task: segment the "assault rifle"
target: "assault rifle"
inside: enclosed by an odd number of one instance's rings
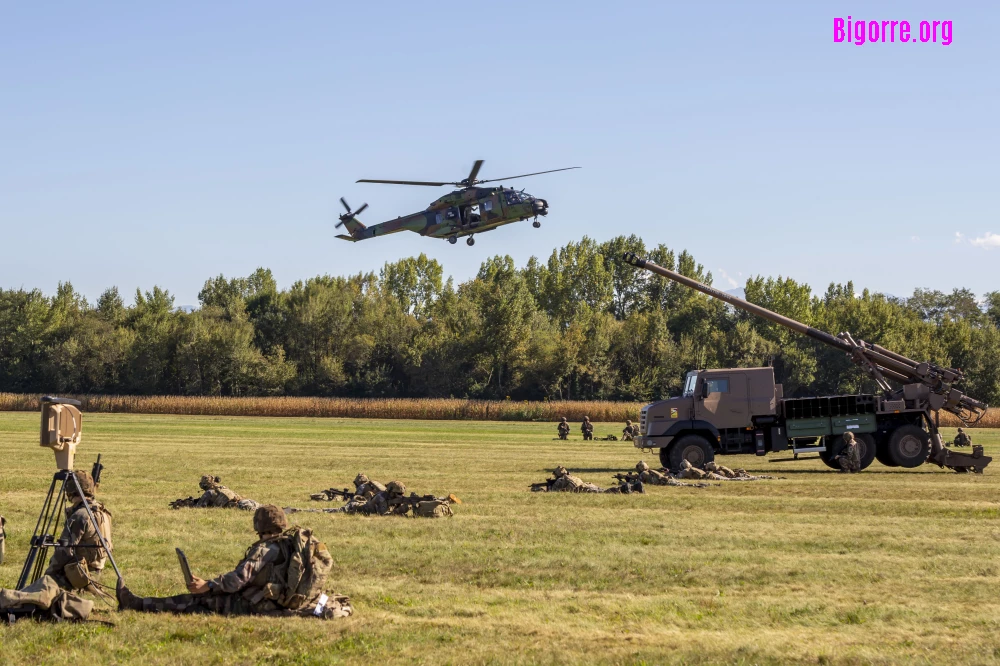
[[[531,484],[530,489],[533,492],[545,492],[549,491],[556,480],[554,477],[550,479],[546,479],[546,481]]]
[[[636,472],[629,472],[627,473],[616,473],[612,477],[623,483],[633,483],[640,480],[640,475]]]
[[[318,501],[331,501],[337,498],[341,498],[344,502],[348,501],[354,497],[356,493],[346,488],[342,490],[334,488],[330,488],[309,496],[311,500]]]
[[[200,498],[197,498],[189,496],[188,498],[183,498],[172,501],[169,505],[172,509],[190,508],[194,508]]]
[[[389,507],[398,506],[405,506],[409,509],[415,510],[419,503],[427,501],[434,501],[454,503],[459,504],[463,502],[453,494],[449,494],[447,497],[441,498],[431,495],[425,495],[419,496],[412,492],[409,496],[402,496],[390,498],[387,503]]]

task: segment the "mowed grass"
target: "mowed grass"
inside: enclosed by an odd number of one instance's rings
[[[308,494],[331,486],[345,487],[359,470],[385,482],[396,478],[418,493],[457,494],[464,502],[451,520],[424,520],[299,513],[292,520],[313,528],[336,556],[330,587],[353,598],[355,616],[335,622],[118,613],[99,604],[96,616],[117,626],[24,623],[0,628],[0,661],[7,663],[269,664],[378,663],[829,663],[1000,663],[998,585],[1000,581],[1000,461],[981,476],[959,475],[928,466],[909,471],[874,465],[862,475],[837,475],[817,461],[778,463],[750,456],[723,459],[728,464],[785,478],[769,481],[729,483],[705,489],[653,487],[644,496],[533,494],[526,488],[561,463],[588,480],[609,486],[612,474],[653,458],[619,442],[555,441],[555,424],[483,422],[155,416],[87,414],[77,467],[88,468],[99,451],[107,467],[99,495],[115,516],[115,555],[133,591],[151,596],[184,592],[173,548],[184,548],[196,573],[207,578],[233,567],[253,539],[250,513],[168,509],[169,500],[198,493],[199,476],[215,472],[235,491],[264,502],[309,507]],[[38,414],[0,412],[0,512],[8,518],[8,560],[0,569],[0,586],[13,586],[55,465],[51,452],[37,446]],[[976,430],[972,436],[992,455],[1000,454],[1000,431]],[[620,433],[621,424],[597,424],[597,435]]]

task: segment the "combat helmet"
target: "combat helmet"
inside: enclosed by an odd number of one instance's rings
[[[644,461],[639,461],[636,465],[636,470],[640,472],[644,472],[650,469],[648,464]]]
[[[395,481],[391,481],[386,485],[386,489],[389,494],[400,495],[405,494],[405,485],[401,482]]]
[[[964,431],[962,427],[958,427],[957,430],[958,433],[963,433]]]
[[[287,527],[287,518],[285,513],[281,508],[274,505],[266,505],[260,507],[255,511],[253,521],[254,530],[260,535],[282,533]]]
[[[561,416],[561,422],[565,423],[566,421],[567,423],[567,417],[563,416],[562,418]]]
[[[553,470],[553,474],[558,478],[568,475],[568,469],[563,466],[559,466]]]
[[[705,463],[704,468],[706,471],[713,472],[717,472],[719,468],[715,461],[709,461]]]
[[[631,420],[626,420],[626,424],[627,426],[631,426],[632,424]]]
[[[89,498],[93,498],[96,488],[95,483],[90,473],[84,470],[75,470],[74,474],[84,495]],[[74,497],[79,497],[74,484],[66,484],[66,495]]]
[[[680,464],[680,468],[684,470],[692,469],[693,467],[689,460],[683,459]]]
[[[363,473],[359,473],[355,478],[353,482],[355,486],[361,486],[359,485],[370,483],[370,479]]]
[[[589,422],[589,416],[584,416],[582,421]]]
[[[200,480],[199,485],[201,489],[206,491],[211,489],[217,484],[221,482],[221,478],[217,476],[211,475],[203,475]]]
[[[844,433],[843,437],[846,442],[853,442],[855,439],[853,432],[848,431]]]

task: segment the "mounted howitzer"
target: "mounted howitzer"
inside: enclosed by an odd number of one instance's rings
[[[704,284],[627,252],[623,258],[626,263],[662,276],[841,351],[877,383],[882,395],[829,396],[812,398],[784,398],[781,385],[773,383],[773,368],[758,368],[693,371],[687,375],[684,396],[644,407],[635,446],[639,448],[659,448],[663,466],[676,469],[684,458],[698,467],[714,458],[715,453],[757,453],[791,450],[797,459],[799,453],[816,452],[830,466],[840,448],[838,440],[844,432],[853,432],[859,441],[863,469],[876,459],[889,466],[915,467],[927,461],[959,471],[982,472],[992,459],[983,455],[982,447],[974,447],[971,455],[945,449],[939,430],[939,414],[942,409],[956,416],[965,426],[976,424],[986,413],[988,405],[965,394],[957,387],[965,378],[960,370],[914,360],[845,333],[834,336]],[[809,446],[822,438],[822,445]]]

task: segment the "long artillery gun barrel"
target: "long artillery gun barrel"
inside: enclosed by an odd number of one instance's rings
[[[704,284],[631,253],[625,253],[623,258],[626,263],[662,276],[842,351],[856,364],[877,382],[888,398],[911,401],[924,409],[927,413],[943,409],[955,415],[968,426],[977,422],[986,414],[987,405],[966,395],[956,387],[964,378],[961,370],[943,367],[927,362],[918,362],[879,346],[862,340],[856,341],[848,332],[834,336]],[[901,389],[894,389],[889,380],[903,385]]]

